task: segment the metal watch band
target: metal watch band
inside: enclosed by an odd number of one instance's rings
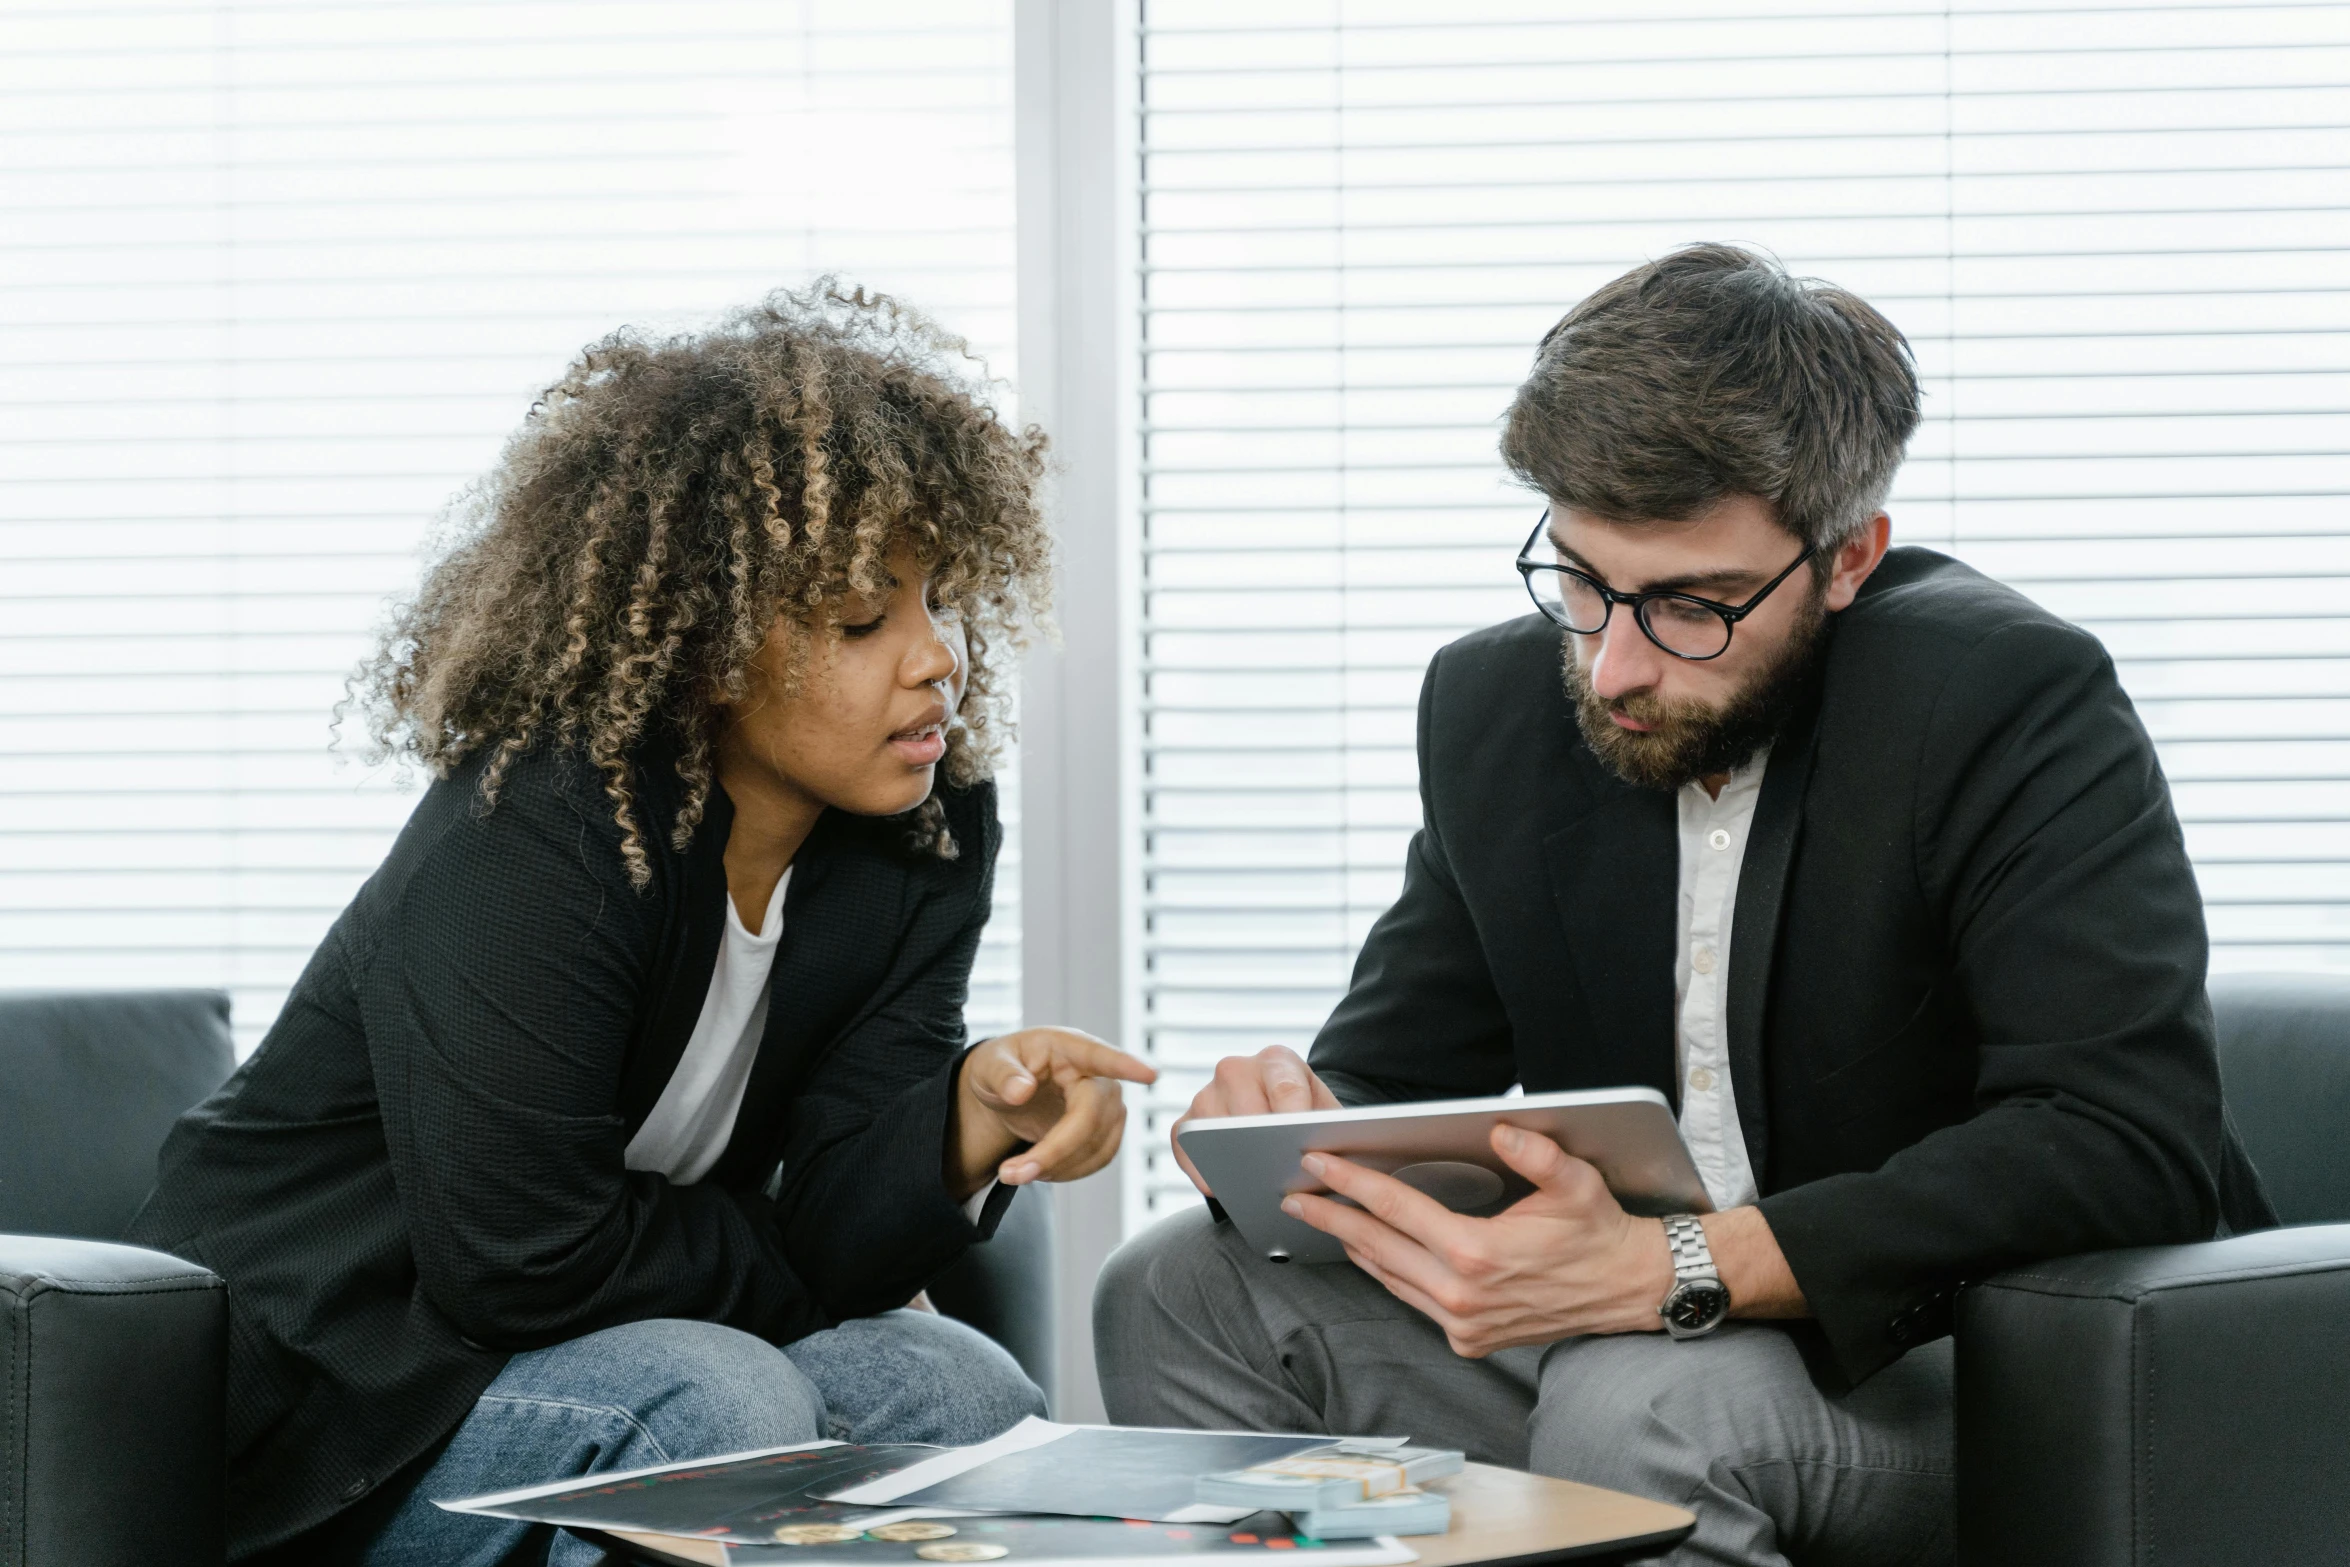
[[[1702,1225],[1694,1215],[1680,1214],[1665,1217],[1662,1221],[1673,1260],[1676,1278],[1682,1280],[1701,1275],[1718,1277]]]
[[[1691,1214],[1664,1216],[1662,1223],[1674,1267],[1675,1282],[1658,1311],[1671,1337],[1679,1342],[1710,1334],[1728,1315],[1729,1300],[1699,1220]]]

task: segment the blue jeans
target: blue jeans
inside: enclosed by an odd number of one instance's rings
[[[367,1567],[583,1567],[604,1559],[597,1549],[548,1527],[448,1513],[432,1502],[604,1471],[631,1469],[830,1437],[860,1443],[974,1444],[1044,1409],[1043,1396],[1004,1349],[960,1322],[916,1310],[848,1321],[780,1348],[736,1329],[697,1321],[651,1320],[606,1330],[512,1358],[366,1551]]]

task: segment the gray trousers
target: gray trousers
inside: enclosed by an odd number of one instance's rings
[[[1471,1458],[1667,1500],[1697,1514],[1696,1531],[1664,1560],[1674,1564],[1943,1564],[1953,1560],[1952,1359],[1948,1340],[1921,1347],[1850,1392],[1831,1397],[1815,1387],[1791,1333],[1769,1324],[1734,1322],[1699,1340],[1677,1343],[1660,1333],[1575,1338],[1472,1360],[1456,1355],[1433,1324],[1352,1266],[1281,1266],[1264,1262],[1233,1228],[1196,1209],[1170,1217],[1125,1244],[1102,1271],[1094,1302],[1097,1361],[1109,1418],[1122,1424],[1397,1435],[1465,1451]]]

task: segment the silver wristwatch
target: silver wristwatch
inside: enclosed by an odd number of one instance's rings
[[[1714,1264],[1702,1225],[1695,1216],[1684,1214],[1665,1217],[1662,1222],[1674,1264],[1676,1282],[1657,1310],[1674,1340],[1697,1338],[1715,1329],[1727,1316],[1731,1300]]]

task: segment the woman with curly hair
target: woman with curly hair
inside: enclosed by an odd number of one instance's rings
[[[455,1564],[594,1560],[571,1536],[437,1510],[433,1500],[584,1473],[811,1440],[975,1442],[1042,1408],[1039,1395],[1001,1348],[907,1301],[997,1224],[1020,1184],[1087,1175],[1114,1155],[1124,1123],[1116,1079],[1149,1081],[1143,1064],[1075,1031],[1033,1028],[965,1049],[962,1010],[1000,842],[989,764],[995,652],[1043,606],[1049,551],[1035,501],[1043,437],[1007,428],[952,363],[963,347],[891,301],[825,287],[771,300],[689,339],[619,334],[586,350],[461,505],[462,532],[356,681],[377,741],[437,775],[388,856],[327,935],[256,1054],[174,1130],[132,1238],[209,1265],[229,1281],[231,1309],[228,1522],[233,1559]]]

